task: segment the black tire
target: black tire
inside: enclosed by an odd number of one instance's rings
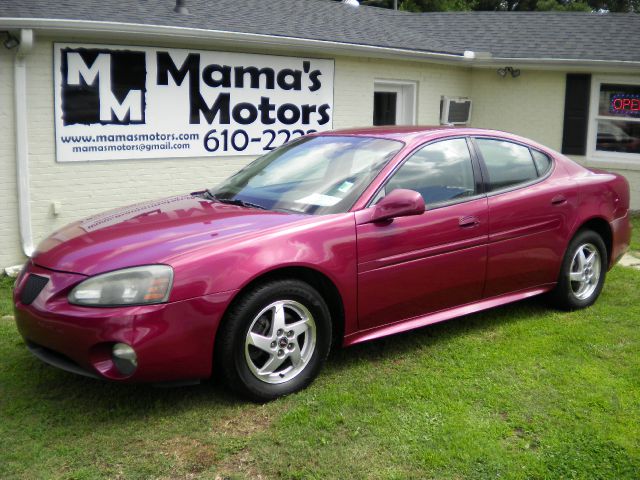
[[[581,230],[572,239],[565,253],[559,276],[557,285],[552,293],[551,297],[555,305],[564,310],[573,310],[585,308],[593,304],[600,295],[605,280],[608,263],[608,256],[606,246],[599,234],[591,230]],[[580,281],[571,281],[572,270],[575,275],[586,272],[580,269],[578,257],[580,249],[585,256],[593,251],[597,251],[597,258],[594,258],[593,265],[590,269],[592,282]],[[589,278],[589,269],[587,271],[585,278]],[[582,287],[586,288],[581,292]],[[596,280],[593,275],[597,276]]]
[[[313,287],[302,281],[285,279],[271,281],[257,286],[240,297],[228,311],[217,334],[214,361],[226,384],[241,395],[258,402],[269,401],[305,388],[314,380],[324,363],[330,350],[332,325],[329,310],[323,298]],[[253,333],[252,337],[261,348],[248,344],[250,328]],[[279,360],[283,362],[272,371],[269,365],[276,365]],[[284,322],[285,328],[274,328]],[[299,334],[299,329],[306,329]]]

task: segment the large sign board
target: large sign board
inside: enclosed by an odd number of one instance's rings
[[[334,60],[163,48],[66,44],[56,42],[54,49],[56,149],[58,162],[129,159],[213,156],[260,155],[304,134],[332,129]]]

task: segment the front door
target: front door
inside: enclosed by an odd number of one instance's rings
[[[377,200],[398,187],[421,192],[428,209],[421,215],[396,218],[389,222],[357,224],[358,259],[358,293],[359,325],[361,329],[368,329],[475,301],[481,298],[484,284],[487,255],[488,222],[486,197],[479,193],[467,141],[462,137],[429,144],[414,152],[390,179],[377,196]]]

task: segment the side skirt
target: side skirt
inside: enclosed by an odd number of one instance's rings
[[[421,316],[416,317],[353,333],[345,337],[343,343],[345,347],[387,336],[411,330],[458,317],[474,313],[534,296],[550,291],[556,284],[552,283],[529,289],[485,299],[479,301]]]

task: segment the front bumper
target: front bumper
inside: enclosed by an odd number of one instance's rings
[[[71,289],[86,277],[81,275],[52,271],[28,263],[14,290],[15,317],[18,329],[32,353],[45,362],[67,371],[110,380],[133,382],[169,382],[205,378],[211,375],[214,343],[216,331],[223,314],[235,292],[225,292],[158,305],[106,308],[84,307],[68,304],[67,296]],[[137,370],[129,376],[120,373],[111,359],[112,346],[118,342],[128,344],[137,352]],[[30,272],[50,279],[45,287],[29,306],[20,302],[20,292]]]

